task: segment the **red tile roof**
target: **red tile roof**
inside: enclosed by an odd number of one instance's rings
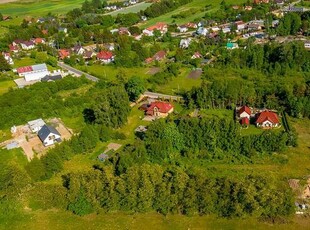
[[[102,51],[97,54],[97,58],[100,59],[108,60],[112,58],[113,57],[113,53],[109,51]]]
[[[70,52],[69,51],[65,49],[62,49],[58,51],[58,52],[60,59],[63,59],[70,56]]]
[[[249,107],[245,106],[242,106],[239,110],[238,112],[239,116],[244,112],[245,112],[250,115],[251,115],[251,111]]]
[[[269,111],[266,110],[266,111],[261,112],[258,117],[256,121],[256,123],[262,123],[268,120],[269,121],[274,124],[280,123],[279,122],[279,120],[277,114],[273,112]]]
[[[29,72],[33,71],[33,70],[32,66],[27,66],[18,68],[17,69],[18,74]]]
[[[156,25],[151,26],[147,28],[148,31],[152,31],[156,29],[157,30],[163,30],[166,26],[167,28],[167,24],[162,22],[158,22],[157,24],[156,22]]]
[[[164,50],[162,50],[158,52],[153,56],[153,59],[159,61],[163,59],[164,57],[165,59],[166,53]]]
[[[44,42],[44,39],[40,38],[35,38],[34,41],[35,44],[39,44]]]
[[[162,113],[168,113],[173,107],[173,105],[169,103],[165,102],[157,101],[156,102],[152,102],[148,109],[147,110],[147,114],[149,115],[153,115],[154,109],[154,108],[158,108],[159,112]]]

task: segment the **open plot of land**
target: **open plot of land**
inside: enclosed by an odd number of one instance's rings
[[[194,70],[189,73],[187,77],[191,79],[198,79],[202,74],[202,70],[200,69],[196,70]]]
[[[201,78],[197,79],[191,79],[187,78],[188,75],[190,71],[189,69],[181,69],[181,74],[176,77],[174,77],[165,84],[164,85],[156,86],[156,92],[172,95],[176,95],[181,92],[185,90],[187,91],[193,88],[193,87],[197,87],[200,86],[202,81]]]
[[[107,13],[107,15],[110,15],[115,16],[119,14],[136,13],[142,11],[140,10],[145,10],[146,8],[152,4],[152,3],[141,2],[141,3],[136,4],[122,9]]]
[[[161,71],[161,68],[159,67],[154,67],[150,68],[147,72],[147,74],[152,75],[153,75]]]

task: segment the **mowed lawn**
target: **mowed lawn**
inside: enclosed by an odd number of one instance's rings
[[[310,219],[295,217],[287,224],[276,224],[274,225],[261,222],[254,218],[249,217],[245,218],[226,219],[213,216],[197,216],[189,217],[182,215],[170,215],[164,216],[157,213],[143,213],[139,214],[119,213],[111,213],[93,214],[81,217],[65,211],[55,210],[37,210],[35,211],[29,211],[26,215],[19,218],[13,223],[0,225],[0,229],[9,229],[13,230],[18,229],[35,229],[56,230],[87,229],[91,229],[96,230],[107,229],[111,230],[126,229],[132,230],[137,229],[162,230],[197,229],[201,230],[206,229],[242,229],[271,230],[279,230],[286,229],[290,230],[301,229],[307,229],[310,223]]]
[[[83,0],[19,0],[21,1],[11,2],[13,3],[0,4],[0,12],[5,15],[16,16],[43,16],[50,12],[58,14],[66,13],[68,11],[73,9],[74,8],[81,7],[81,4],[85,1]]]

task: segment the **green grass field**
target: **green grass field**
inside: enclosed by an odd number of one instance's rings
[[[0,81],[0,95],[4,94],[4,93],[8,92],[9,89],[12,88],[16,87],[16,84],[11,80],[7,80],[9,81]]]
[[[157,22],[165,22],[170,23],[174,22],[178,24],[183,23],[194,21],[196,19],[200,19],[204,16],[206,12],[211,11],[217,10],[222,0],[212,0],[208,1],[204,0],[193,0],[192,2],[185,5],[173,11],[155,18],[151,19],[144,23],[139,24],[141,27],[145,28],[154,24]],[[191,9],[195,11],[196,13],[184,18],[181,18],[175,19],[170,16],[175,15],[190,9]],[[246,2],[246,0],[226,0],[225,2],[228,4],[238,4]],[[204,9],[206,5],[208,5],[211,4],[213,8],[206,10]]]
[[[5,4],[1,4],[0,7],[0,11],[3,15],[18,16],[23,16],[21,17],[30,16],[43,16],[49,13],[50,12],[58,14],[66,13],[68,11],[74,8],[80,7],[84,0],[48,0],[50,1],[44,0],[21,0],[19,1]]]
[[[88,229],[97,230],[106,229],[112,230],[121,229],[135,230],[137,229],[160,230],[184,230],[193,229],[197,230],[212,229],[242,229],[271,230],[280,230],[285,229],[290,230],[301,229],[308,229],[309,225],[309,219],[298,217],[292,218],[290,224],[282,224],[274,225],[261,222],[253,218],[227,219],[220,218],[213,216],[199,216],[189,217],[178,215],[169,215],[165,216],[155,213],[130,214],[126,213],[120,213],[94,214],[82,217],[80,217],[68,212],[56,210],[48,210],[46,211],[39,210],[35,211],[31,211],[22,219],[18,219],[13,223],[0,225],[0,229],[34,229],[55,230]]]

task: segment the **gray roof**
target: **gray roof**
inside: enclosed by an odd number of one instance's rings
[[[53,127],[51,126],[45,125],[39,130],[38,135],[42,142],[44,142],[44,141],[48,136],[51,133],[56,134],[60,136],[61,136],[59,132]]]
[[[45,63],[41,64],[33,65],[32,67],[33,71],[36,71],[47,70],[47,67]]]
[[[99,155],[98,154],[98,159],[102,161],[103,161],[109,158],[109,156],[107,154],[103,153]]]
[[[41,78],[41,82],[53,81],[62,79],[62,77],[59,73],[59,75],[46,75],[45,77]]]
[[[34,129],[38,127],[42,127],[46,124],[45,123],[40,117],[39,119],[33,120],[28,122],[28,126],[29,125],[31,129]]]

